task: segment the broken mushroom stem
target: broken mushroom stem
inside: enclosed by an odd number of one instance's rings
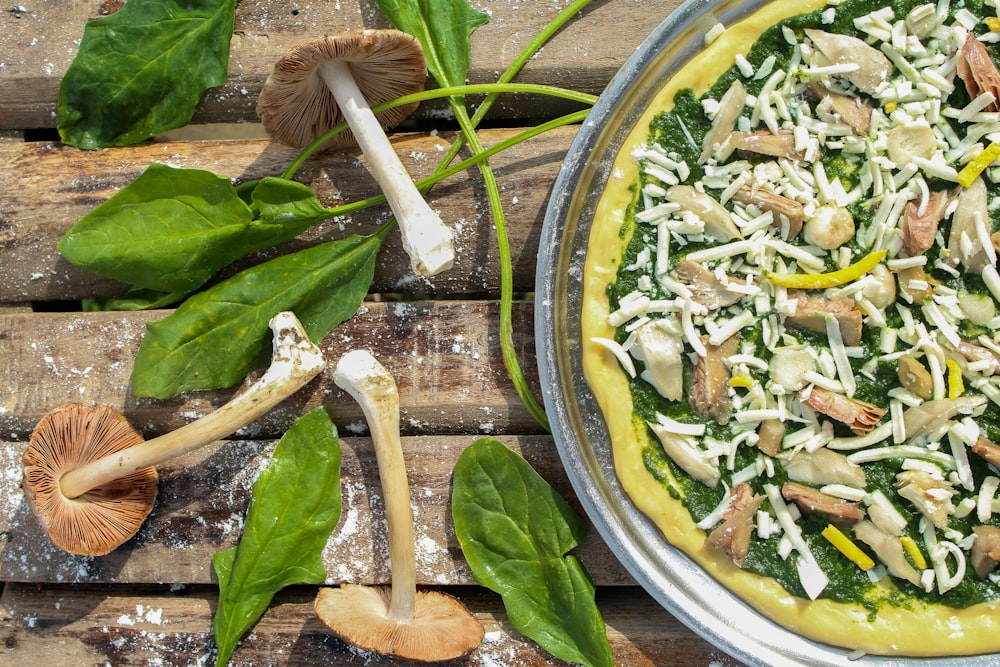
[[[358,402],[368,423],[376,455],[385,507],[390,555],[391,585],[387,594],[384,586],[363,586],[343,583],[337,588],[320,588],[314,607],[317,615],[331,631],[346,642],[364,649],[409,660],[435,662],[454,659],[469,653],[481,643],[485,629],[459,600],[439,591],[417,591],[413,514],[399,432],[399,397],[394,379],[369,351],[357,350],[344,355],[338,364],[334,376],[334,382]]]
[[[384,500],[388,532],[391,574],[391,599],[387,617],[398,622],[408,622],[413,618],[416,594],[416,573],[413,519],[408,483],[399,432],[399,403],[397,387],[391,375],[369,351],[357,350],[345,354],[338,363],[334,376],[335,384],[350,394],[359,404],[368,424],[374,446]]]
[[[340,60],[330,60],[318,66],[317,71],[335,99],[360,148],[367,159],[371,170],[399,224],[404,248],[410,258],[414,271],[421,276],[432,276],[452,266],[454,257],[452,233],[419,192],[403,165],[357,84],[348,64]]]
[[[234,432],[257,419],[306,384],[323,369],[325,362],[320,349],[312,343],[293,312],[280,312],[271,319],[270,324],[273,334],[273,346],[271,364],[263,376],[248,389],[215,411],[174,431],[105,456],[66,473],[59,480],[60,489],[67,498],[76,498],[93,489],[141,469],[153,466],[196,449]]]

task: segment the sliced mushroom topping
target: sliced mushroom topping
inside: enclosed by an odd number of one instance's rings
[[[953,349],[967,362],[981,362],[985,361],[991,364],[990,374],[997,374],[1000,370],[1000,355],[985,346],[975,343],[967,341],[962,341]]]
[[[932,397],[933,389],[933,382],[931,374],[917,358],[909,354],[905,354],[898,359],[897,375],[902,386],[915,395],[922,399],[927,400]]]
[[[772,225],[778,229],[785,229],[784,225],[787,224],[787,232],[783,236],[785,240],[789,240],[797,236],[802,228],[804,216],[803,206],[798,202],[790,198],[775,193],[765,188],[752,188],[748,186],[743,186],[734,194],[733,199],[741,203],[754,205],[763,211],[772,213],[774,219]]]
[[[865,285],[862,291],[863,296],[869,300],[875,307],[883,309],[895,303],[897,294],[895,277],[885,264],[880,263],[875,265],[869,274]]]
[[[810,350],[802,345],[795,347],[784,347],[775,349],[768,363],[768,373],[769,377],[768,390],[776,394],[788,394],[793,393],[805,387],[808,383],[805,377],[805,373],[816,370],[816,362]]]
[[[737,78],[720,100],[718,109],[713,119],[711,128],[703,140],[703,149],[698,162],[705,162],[733,130],[744,108],[746,101],[746,91],[741,81]]]
[[[970,447],[971,451],[995,467],[1000,469],[1000,446],[985,438],[981,437]]]
[[[824,205],[817,208],[814,214],[804,223],[803,236],[806,241],[822,249],[829,250],[838,248],[855,237],[856,228],[853,216],[846,207],[829,205]]]
[[[882,531],[871,522],[863,519],[853,526],[853,531],[856,538],[871,547],[879,559],[886,567],[891,575],[905,580],[917,586],[921,585],[920,574],[909,562],[906,558],[903,547],[899,539]]]
[[[679,434],[656,422],[646,422],[661,443],[665,452],[675,464],[696,480],[711,488],[715,488],[721,479],[720,470],[703,456],[694,437],[689,435]]]
[[[971,550],[970,558],[973,568],[979,578],[984,579],[995,569],[1000,559],[1000,529],[993,526],[982,525],[972,528],[976,537]]]
[[[929,124],[922,122],[901,124],[895,127],[888,135],[886,148],[890,160],[899,168],[903,168],[912,161],[914,157],[930,160],[938,149],[938,140]]]
[[[750,538],[754,527],[753,518],[765,497],[764,495],[754,495],[750,486],[744,483],[738,485],[731,490],[732,501],[722,523],[707,536],[706,543],[708,547],[724,551],[736,567],[743,568],[748,553]]]
[[[840,525],[850,525],[864,518],[864,513],[858,504],[820,491],[817,489],[794,482],[785,482],[781,488],[781,494],[785,499],[795,503],[802,512],[811,514],[820,513],[828,516],[831,522]]]
[[[870,125],[873,108],[868,103],[857,97],[835,93],[814,80],[810,85],[810,90],[822,101],[828,101],[831,109],[843,122],[851,128],[854,133],[860,136],[867,134]]]
[[[675,277],[690,288],[692,295],[692,300],[712,311],[737,303],[745,294],[731,290],[718,278],[714,272],[695,262],[687,260],[683,260],[676,265],[674,273]]]
[[[862,489],[866,487],[866,480],[865,473],[861,466],[852,462],[844,455],[824,447],[811,452],[803,450],[798,452],[784,464],[784,468],[790,480],[815,485],[840,484]]]
[[[991,93],[995,100],[984,109],[988,111],[995,111],[1000,110],[1000,75],[986,46],[976,38],[970,30],[960,51],[960,56],[956,64],[958,76],[962,79],[971,98],[975,98],[985,92]]]
[[[844,424],[856,435],[863,435],[869,433],[885,414],[886,410],[879,407],[814,385],[805,397],[800,391],[800,400],[811,408]]]
[[[912,303],[919,304],[933,296],[933,287],[941,282],[926,273],[921,266],[913,266],[900,269],[897,273],[900,291],[904,293]]]
[[[663,318],[650,321],[636,329],[636,345],[632,350],[632,355],[645,364],[645,369],[641,375],[642,379],[648,382],[665,398],[675,401],[683,398],[683,367],[684,349],[682,335],[679,325],[671,318]]]
[[[996,316],[996,305],[991,295],[987,294],[981,294],[964,290],[960,290],[957,296],[958,300],[958,304],[965,319],[974,324],[981,326],[989,326]]]
[[[731,213],[712,196],[686,185],[675,185],[666,192],[666,200],[677,205],[682,209],[698,216],[704,223],[704,233],[717,240],[725,242],[737,238],[743,239],[742,234],[734,222]]]
[[[769,419],[761,422],[757,432],[758,438],[756,445],[759,450],[769,456],[775,456],[780,450],[786,429],[784,422],[777,419]]]
[[[858,66],[855,70],[842,74],[845,78],[863,92],[871,95],[875,94],[881,85],[887,81],[893,67],[891,61],[880,51],[857,38],[813,29],[806,29],[805,33],[830,63],[838,65],[848,64]]]
[[[908,255],[913,256],[921,255],[934,245],[939,222],[942,218],[950,200],[949,195],[941,190],[930,194],[922,212],[918,200],[911,201],[905,206],[902,227],[903,248]]]
[[[826,334],[826,316],[831,315],[837,319],[844,344],[850,346],[859,345],[862,333],[863,315],[852,298],[844,297],[829,299],[819,296],[815,296],[803,291],[789,292],[789,298],[797,301],[795,314],[786,317],[786,322],[794,326],[821,334]]]
[[[950,515],[954,513],[954,507],[951,500],[955,493],[954,489],[948,481],[936,478],[926,471],[920,470],[905,470],[897,474],[896,481],[897,491],[900,496],[907,500],[937,528],[944,529],[948,527]]]
[[[733,132],[730,136],[729,142],[733,148],[751,153],[801,161],[807,159],[807,151],[797,147],[796,137],[791,131],[779,131],[777,134],[765,129],[752,132]]]
[[[724,425],[731,421],[732,407],[728,394],[728,382],[730,378],[730,371],[725,360],[736,353],[738,346],[738,339],[734,335],[719,345],[712,345],[708,342],[709,336],[701,336],[706,349],[706,355],[698,358],[695,364],[691,386],[688,397],[693,410],[703,419],[713,419],[718,423]]]
[[[960,414],[972,414],[975,409],[984,404],[987,399],[983,395],[965,396],[953,399],[940,399],[927,401],[919,405],[907,409],[903,416],[905,430],[908,438],[912,439],[932,431],[943,425],[946,421]]]
[[[985,183],[981,177],[977,177],[969,187],[962,189],[957,198],[957,206],[953,215],[948,241],[948,253],[953,262],[961,263],[967,273],[980,274],[990,261],[981,239],[981,230],[990,230],[990,220],[988,208],[988,192]]]

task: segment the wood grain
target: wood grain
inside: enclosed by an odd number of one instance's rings
[[[28,582],[102,583],[212,583],[211,554],[236,545],[255,477],[268,463],[275,441],[239,440],[212,445],[161,465],[159,494],[155,508],[136,538],[102,558],[75,557],[52,546],[32,514],[20,488],[19,461],[26,444],[11,442],[0,444],[0,464],[4,473],[0,483],[0,580]],[[404,438],[403,445],[416,521],[418,584],[443,586],[474,584],[456,539],[450,513],[451,477],[457,458],[475,436],[432,436]],[[330,583],[389,583],[388,547],[377,465],[369,438],[347,436],[354,424],[339,422],[342,435],[342,517],[324,552]],[[572,488],[564,472],[551,438],[500,436],[501,441],[521,455],[564,496],[573,499]],[[605,546],[593,528],[576,553],[599,585],[632,585],[636,584]]]
[[[275,61],[296,43],[353,29],[390,27],[373,0],[354,2],[294,2],[290,0],[239,1],[227,83],[206,93],[196,113],[194,123],[224,123],[257,122],[255,106],[261,88]],[[90,0],[68,3],[63,0],[37,0],[0,11],[0,54],[6,54],[0,85],[0,99],[5,100],[0,129],[52,128],[59,81],[77,52],[85,21],[108,14],[109,0]],[[678,0],[628,0],[626,11],[620,11],[613,2],[598,0],[582,12],[526,66],[517,81],[565,86],[594,94],[598,94],[642,39],[679,4]],[[490,21],[472,35],[472,62],[468,78],[473,83],[494,82],[540,29],[556,16],[566,2],[522,2],[518,0],[489,0],[476,5],[490,13]],[[547,97],[504,97],[491,114],[497,118],[549,117],[568,112],[573,106]],[[441,117],[443,105],[426,103],[417,114],[433,118]]]
[[[12,665],[27,663],[89,665],[159,664],[182,665],[211,664],[214,648],[210,630],[217,597],[212,587],[103,587],[8,584],[0,601],[0,638]],[[359,651],[332,637],[311,610],[316,587],[302,587],[281,592],[253,630],[242,640],[229,664],[234,667],[273,666],[403,667],[415,664]],[[695,636],[646,595],[631,588],[603,588],[598,594],[598,604],[606,623],[615,664],[631,667],[662,667],[666,665],[737,667],[739,663]],[[512,628],[497,595],[479,588],[451,587],[447,591],[459,598],[484,626],[486,640],[471,656],[446,663],[455,667],[557,667],[567,664],[554,659]]]
[[[341,354],[355,347],[371,347],[397,380],[402,407],[402,429],[405,434],[540,433],[538,426],[519,402],[503,363],[498,341],[498,304],[492,301],[367,302],[357,315],[334,330],[320,343],[329,366],[304,389],[240,434],[244,436],[278,438],[298,414],[321,403],[328,406],[335,419],[345,424],[359,421],[361,412],[332,382],[333,367]],[[0,313],[0,395],[0,439],[23,440],[44,414],[68,402],[103,403],[119,410],[148,437],[172,430],[224,403],[237,389],[196,392],[163,401],[133,397],[129,392],[129,376],[146,322],[168,316],[169,311],[81,313]],[[515,309],[515,347],[529,380],[536,385],[530,303],[518,302]]]
[[[328,582],[385,583],[389,577],[383,512],[373,451],[357,406],[335,388],[328,369],[290,400],[238,434],[162,465],[158,504],[137,537],[105,558],[77,558],[53,548],[34,519],[20,489],[22,452],[39,417],[66,402],[107,403],[120,410],[148,437],[177,428],[220,406],[241,388],[192,393],[161,401],[135,398],[128,381],[145,325],[170,313],[80,313],[80,299],[123,294],[124,286],[71,266],[57,254],[56,243],[69,227],[155,162],[214,171],[238,182],[281,173],[297,153],[264,139],[253,107],[274,61],[294,42],[355,28],[388,26],[375,1],[239,0],[227,83],[205,94],[192,125],[140,146],[85,152],[53,142],[58,84],[76,53],[85,22],[114,10],[120,0],[35,0],[0,10],[0,443],[0,664],[107,665],[202,665],[214,662],[211,624],[217,593],[210,557],[238,540],[252,484],[279,438],[296,417],[314,406],[326,405],[341,431],[343,514],[325,549]],[[457,545],[450,514],[451,475],[460,452],[479,436],[494,436],[522,455],[581,512],[551,437],[542,433],[514,392],[500,355],[498,333],[499,260],[483,181],[474,169],[436,185],[428,198],[456,231],[458,257],[454,270],[428,281],[414,279],[395,233],[390,235],[379,257],[371,298],[357,315],[326,337],[321,346],[331,362],[351,346],[369,346],[396,377],[401,395],[403,440],[416,523],[419,584],[448,591],[463,600],[484,624],[487,640],[472,656],[448,664],[484,667],[558,667],[564,664],[512,629],[498,596],[476,585]],[[642,592],[593,529],[575,553],[594,577],[616,665],[643,667],[682,665],[737,666]],[[514,338],[519,360],[536,390],[532,302],[535,261],[547,201],[577,128],[564,128],[527,142],[491,158],[506,212],[514,263]],[[599,93],[651,29],[679,5],[679,0],[595,0],[531,60],[517,80]],[[360,652],[331,637],[311,613],[317,586],[297,586],[282,591],[229,664],[401,667],[408,663]],[[493,82],[530,39],[570,1],[484,0],[474,5],[490,14],[490,23],[473,33],[470,82]],[[378,191],[355,150],[314,157],[297,175],[329,207],[370,197]],[[431,173],[455,126],[441,103],[425,103],[393,141],[407,168],[418,178]],[[486,146],[503,140],[533,123],[577,108],[546,97],[502,96],[480,136]],[[370,232],[387,219],[387,208],[378,206],[318,224],[297,239],[226,269],[220,278],[253,263],[348,234]]]
[[[167,142],[90,153],[50,142],[0,142],[0,190],[5,195],[0,203],[0,302],[69,300],[124,294],[124,285],[73,266],[58,254],[56,243],[74,223],[134,179],[152,162],[211,171],[239,182],[280,175],[299,152],[265,140]],[[416,294],[499,294],[499,265],[488,201],[478,171],[472,170],[443,181],[432,189],[427,199],[456,232],[456,266],[432,279],[418,279],[412,272],[397,233],[390,234],[380,255],[373,291]],[[507,149],[490,160],[497,177],[507,218],[514,266],[515,291],[533,291],[536,249],[552,185],[577,129],[568,126]],[[354,150],[324,155],[307,162],[296,178],[307,184],[328,208],[365,199],[380,192]],[[382,205],[318,224],[299,237],[275,249],[259,253],[224,271],[223,276],[281,254],[355,233],[371,233],[388,218],[388,208]],[[393,137],[398,152],[414,179],[430,175],[454,134],[442,133],[436,135],[408,134]],[[506,139],[520,130],[484,130],[481,139],[485,147]]]

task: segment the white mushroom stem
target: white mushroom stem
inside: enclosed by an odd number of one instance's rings
[[[349,65],[342,61],[328,61],[318,66],[318,72],[336,100],[392,210],[396,217],[401,231],[403,246],[410,258],[413,269],[419,276],[432,276],[451,267],[454,259],[453,237],[451,231],[425,201],[405,169],[355,81]]]
[[[358,402],[368,423],[374,445],[384,499],[388,531],[391,573],[391,596],[388,618],[397,622],[408,623],[413,619],[416,595],[416,572],[413,518],[404,459],[399,434],[399,401],[396,385],[391,375],[369,351],[357,350],[344,355],[336,366],[334,381]]]
[[[255,420],[306,384],[321,371],[325,364],[321,351],[309,339],[295,315],[289,311],[274,315],[270,323],[273,334],[273,347],[271,364],[262,377],[247,390],[213,412],[174,431],[106,456],[67,473],[60,480],[60,488],[66,497],[75,498],[94,488],[141,469],[155,465],[184,454],[232,433]]]

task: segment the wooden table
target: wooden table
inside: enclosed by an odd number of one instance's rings
[[[167,311],[81,313],[79,299],[123,294],[123,286],[73,267],[56,253],[56,241],[74,222],[154,162],[206,169],[241,180],[279,174],[297,152],[262,139],[253,107],[272,63],[295,41],[354,28],[388,26],[374,2],[240,1],[228,83],[207,93],[194,118],[202,133],[177,133],[137,147],[85,152],[59,144],[53,129],[58,81],[73,57],[85,22],[115,8],[112,1],[23,0],[0,13],[0,267],[0,580],[4,582],[0,612],[0,662],[7,664],[211,664],[213,652],[211,625],[217,589],[209,560],[214,552],[231,547],[238,538],[252,482],[281,435],[297,415],[321,403],[328,407],[342,432],[344,516],[327,544],[328,584],[388,582],[386,539],[371,443],[357,428],[362,422],[356,404],[334,386],[330,369],[290,401],[226,441],[162,466],[158,505],[137,537],[106,558],[72,557],[49,544],[21,495],[21,456],[34,425],[43,414],[67,402],[106,403],[120,410],[148,437],[176,428],[222,405],[237,389],[189,394],[168,400],[137,399],[128,392],[131,364],[146,323],[167,316]],[[477,172],[468,172],[435,186],[428,199],[457,228],[456,268],[430,280],[414,279],[396,236],[391,236],[380,255],[371,297],[359,314],[329,334],[321,345],[331,360],[353,346],[371,348],[397,378],[401,396],[404,444],[417,520],[419,585],[443,588],[464,600],[486,627],[485,643],[473,655],[455,664],[515,667],[559,663],[509,626],[498,596],[476,585],[456,543],[449,512],[450,477],[458,453],[480,435],[492,435],[523,455],[572,502],[572,493],[551,438],[541,431],[520,403],[507,376],[498,345],[498,258],[485,192]],[[593,531],[576,553],[593,575],[617,665],[733,664],[732,660],[690,632],[636,585]],[[597,94],[640,41],[676,4],[676,0],[619,0],[593,3],[529,63],[518,80],[567,86]],[[522,364],[535,384],[531,295],[539,233],[551,187],[576,130],[567,127],[500,154],[493,160],[509,220],[516,292],[528,296],[515,304],[515,337]],[[393,665],[402,663],[358,651],[331,637],[310,610],[317,587],[302,586],[283,591],[231,660],[234,665]],[[471,82],[492,82],[535,33],[565,6],[565,1],[483,0],[475,4],[493,17],[475,33]],[[351,151],[311,160],[299,175],[327,205],[370,195],[378,190]],[[419,131],[394,134],[394,144],[414,177],[427,175],[453,134],[433,122],[440,107],[428,103],[416,115]],[[529,121],[564,114],[572,105],[524,97],[506,97],[480,135],[486,146],[504,139]],[[378,207],[313,228],[291,243],[253,258],[253,262],[348,233],[372,231],[388,214]]]

